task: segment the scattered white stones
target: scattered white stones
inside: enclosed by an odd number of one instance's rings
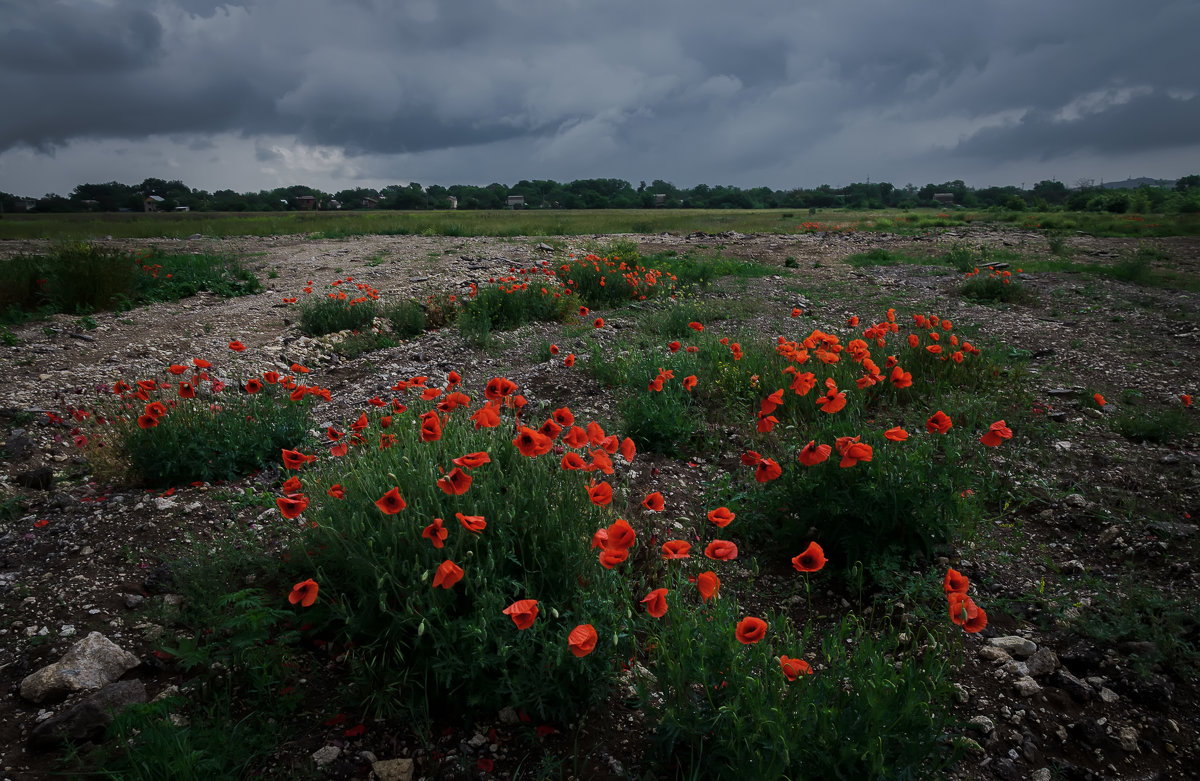
[[[339,747],[330,745],[319,749],[311,755],[313,761],[318,767],[322,767],[331,763],[341,755],[342,751]]]

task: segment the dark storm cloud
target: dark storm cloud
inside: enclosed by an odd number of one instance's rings
[[[29,77],[57,74],[108,73],[136,68],[160,57],[163,31],[159,21],[149,12],[136,8],[79,6],[58,2],[33,4],[5,4],[1,10],[5,17],[0,23],[0,68]]]
[[[417,167],[447,181],[465,160],[496,177],[633,176],[639,170],[690,172],[691,181],[782,185],[813,172],[866,168],[894,178],[915,177],[913,160],[952,157],[984,171],[1017,155],[1046,159],[1081,147],[1114,154],[1196,143],[1196,102],[1180,98],[1197,83],[1191,38],[1200,26],[1200,2],[1165,0],[1131,5],[1113,0],[1011,0],[1005,3],[841,2],[643,0],[405,0],[241,0],[65,0],[19,4],[0,1],[0,89],[7,106],[0,118],[0,151],[26,146],[42,150],[112,139],[228,137],[244,139],[244,154],[270,165],[287,163],[264,138],[289,137],[393,168]],[[811,173],[836,182],[854,174]],[[1155,124],[1138,132],[1139,115]],[[776,181],[745,181],[753,173]]]
[[[1132,96],[1126,101],[1097,109],[1094,113],[1074,118],[1062,118],[1045,111],[1031,112],[1014,124],[981,130],[957,146],[954,152],[960,155],[1007,159],[1034,157],[1044,160],[1059,156],[1087,152],[1118,154],[1130,152],[1193,145],[1200,137],[1200,98],[1175,99],[1159,90],[1148,94]]]

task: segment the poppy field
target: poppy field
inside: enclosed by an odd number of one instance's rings
[[[68,315],[12,326],[0,366],[30,381],[11,392],[3,515],[7,638],[3,671],[16,684],[93,629],[138,654],[149,701],[126,708],[100,737],[31,753],[24,743],[40,708],[12,697],[0,713],[0,737],[15,779],[51,772],[121,778],[366,778],[404,764],[415,778],[899,778],[1130,777],[1149,769],[1169,777],[1195,758],[1200,626],[1188,604],[1200,590],[1195,564],[1200,428],[1195,409],[1200,246],[1187,236],[1150,247],[1119,238],[1078,241],[1078,259],[1096,249],[1150,269],[1135,282],[1051,268],[1064,250],[1030,229],[987,229],[967,238],[818,231],[728,238],[651,236],[557,242],[405,236],[236,243],[264,292],[177,300],[94,316],[99,328],[73,338]],[[22,485],[17,476],[40,459],[51,465],[53,488]],[[18,454],[13,430],[30,432],[30,453]]]

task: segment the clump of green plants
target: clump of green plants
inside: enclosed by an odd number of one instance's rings
[[[293,379],[270,371],[232,386],[204,371],[205,367],[175,365],[163,380],[142,380],[132,386],[120,380],[107,398],[99,399],[91,411],[73,410],[76,418],[87,423],[87,432],[76,442],[85,448],[95,471],[101,475],[159,488],[191,483],[238,479],[276,460],[281,450],[294,447],[308,435],[310,398],[329,393],[319,388],[303,386]]]
[[[533,321],[549,321],[564,322],[580,309],[579,300],[576,296],[549,280],[542,286],[509,278],[496,284],[478,288],[475,295],[463,303],[456,319],[459,330],[467,342],[479,346],[488,345],[493,331],[509,331]]]
[[[1170,408],[1146,409],[1138,405],[1121,412],[1113,419],[1113,427],[1122,436],[1132,441],[1162,443],[1176,440],[1187,436],[1198,429],[1195,416],[1188,414],[1187,409]],[[1126,402],[1131,405],[1137,402]]]
[[[606,694],[614,669],[607,653],[583,653],[597,647],[612,649],[622,636],[624,579],[588,555],[587,540],[614,522],[611,491],[602,471],[593,474],[572,466],[603,457],[584,449],[592,440],[567,409],[558,409],[540,429],[513,428],[510,416],[517,386],[499,377],[488,383],[486,404],[473,412],[453,386],[436,402],[419,403],[425,411],[384,409],[367,412],[348,429],[349,453],[295,473],[301,491],[279,499],[286,518],[301,515],[308,531],[296,558],[310,570],[313,600],[310,620],[337,644],[354,649],[347,654],[364,708],[374,713],[458,719],[512,705],[544,718],[567,718]],[[552,456],[551,424],[557,427],[570,454]],[[581,646],[571,639],[576,628],[592,639]]]
[[[917,646],[928,644],[931,650],[919,651],[901,641],[899,631],[887,626],[869,626],[851,613],[818,631],[811,620],[799,631],[786,616],[771,611],[761,616],[744,616],[733,598],[718,592],[709,598],[676,576],[667,595],[672,602],[669,614],[653,621],[647,640],[649,677],[639,679],[641,703],[657,727],[653,737],[658,757],[680,777],[745,778],[923,778],[954,759],[941,740],[950,723],[951,658],[935,649],[946,640],[921,633]]]
[[[399,338],[406,339],[418,336],[426,330],[426,312],[419,302],[410,299],[395,303],[385,308],[384,315],[389,322],[393,333]]]
[[[997,271],[989,267],[985,275],[977,269],[968,274],[960,289],[961,295],[966,299],[982,303],[1022,303],[1030,298],[1029,292],[1020,282],[1013,279],[1009,270]]]
[[[177,300],[204,290],[224,296],[235,296],[261,292],[262,288],[253,274],[236,260],[210,255],[169,255],[157,250],[143,251],[135,253],[85,242],[62,244],[46,255],[26,255],[0,261],[0,311],[7,322],[14,322],[59,313],[75,314],[126,308],[148,302]]]
[[[380,312],[377,303],[372,299],[350,299],[333,296],[311,296],[304,299],[300,306],[299,328],[302,332],[310,336],[319,336],[346,330],[364,330],[369,329]]]
[[[1160,664],[1184,678],[1200,674],[1200,621],[1191,607],[1133,576],[1123,576],[1116,586],[1106,584],[1105,591],[1116,597],[1106,601],[1104,608],[1085,612],[1076,624],[1082,634],[1105,643],[1151,643],[1154,650],[1141,652],[1135,661],[1135,670],[1144,677]]]

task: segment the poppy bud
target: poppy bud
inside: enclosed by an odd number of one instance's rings
[[[559,619],[559,615],[557,610],[553,608],[551,608],[550,612],[552,617],[555,619]]]
[[[427,582],[431,574],[429,570],[426,570],[421,577],[421,583]]]
[[[421,637],[424,633],[426,629],[426,623],[423,619],[418,627],[417,634],[418,637]]]

